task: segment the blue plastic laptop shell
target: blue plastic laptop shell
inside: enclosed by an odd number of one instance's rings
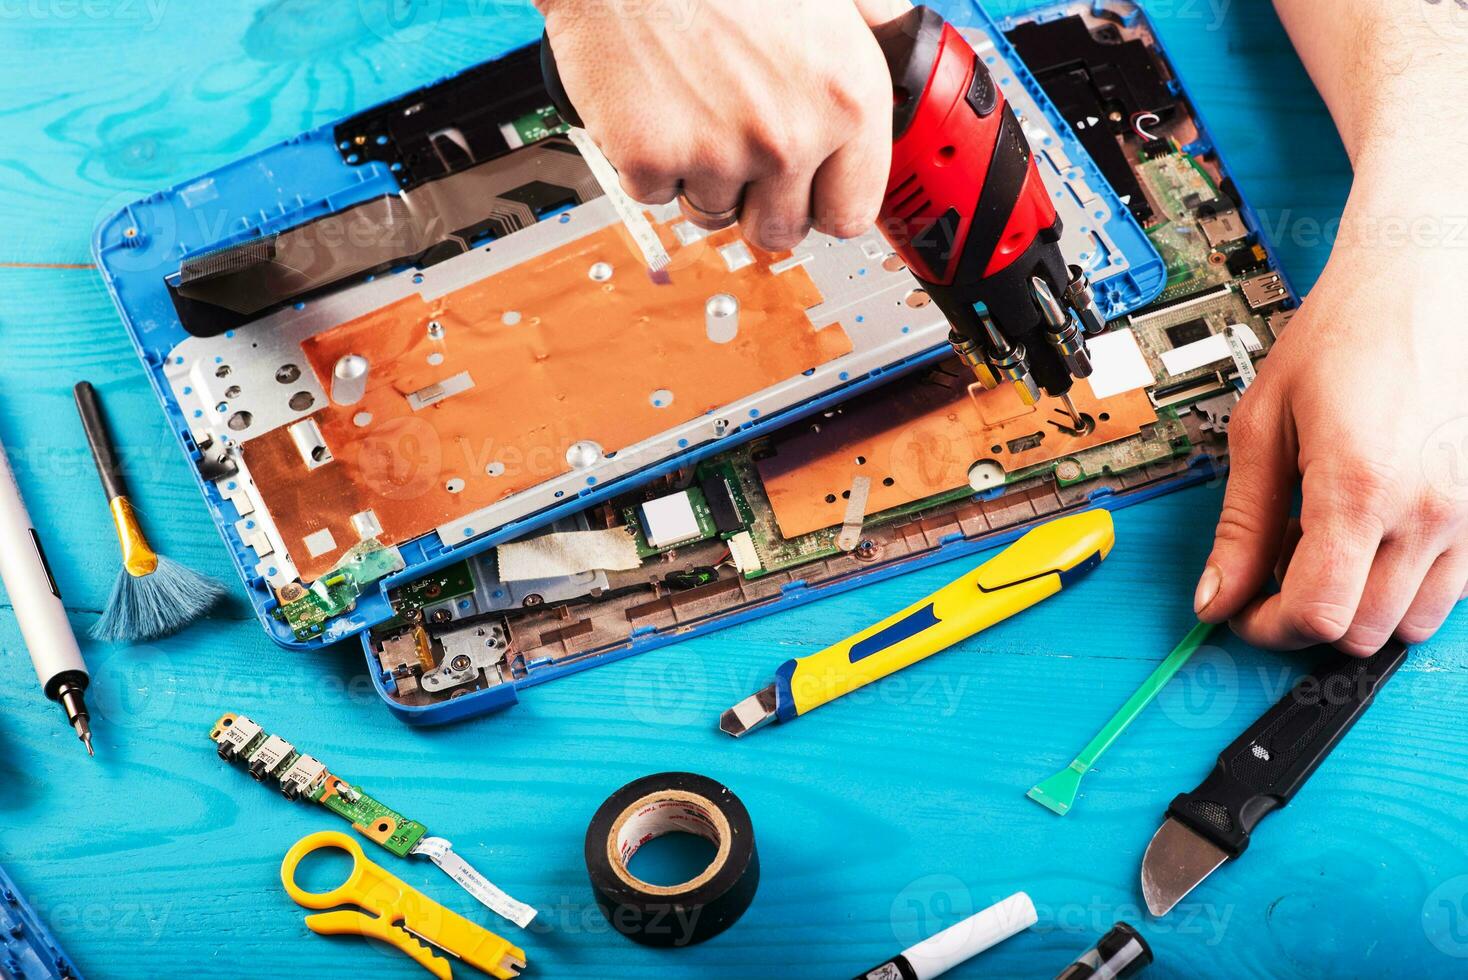
[[[183,259],[274,233],[399,190],[397,180],[386,165],[372,162],[347,165],[335,144],[332,122],[200,177],[153,194],[124,208],[98,225],[92,246],[96,260],[174,432],[194,464],[202,456],[163,375],[168,353],[187,337],[165,287],[163,276],[176,270]],[[360,633],[374,683],[395,713],[413,723],[439,723],[491,711],[517,700],[517,689],[672,642],[700,631],[700,626],[681,625],[675,637],[652,630],[635,634],[620,648],[564,666],[532,662],[521,679],[435,705],[411,709],[393,702],[368,643],[366,630],[393,617],[388,590],[719,452],[948,355],[946,345],[865,375],[799,406],[753,420],[661,464],[585,490],[553,507],[448,547],[432,533],[398,545],[406,567],[361,596],[355,609],[331,622],[320,639],[300,643],[273,614],[277,601],[233,527],[240,515],[193,466],[210,513],[230,549],[262,625],[280,645],[312,650]],[[1015,75],[1041,105],[1089,184],[1107,197],[1114,216],[1105,228],[1131,265],[1125,273],[1097,284],[1098,297],[1108,318],[1120,317],[1154,300],[1166,283],[1166,268],[1145,233],[1116,196],[1028,70]],[[778,601],[725,617],[702,628],[716,628],[1004,543],[1014,535],[1007,533],[980,541],[953,540],[932,553],[815,588],[792,583]],[[956,24],[984,29],[1011,64],[1021,65],[998,25],[971,0],[932,3]],[[1116,497],[1105,491],[1092,502],[1097,506],[1119,507],[1217,474],[1209,460],[1200,460],[1193,473],[1147,491]],[[1075,5],[1046,5],[1041,17],[1058,16]],[[1112,12],[1130,5],[1096,2]],[[1190,151],[1199,152],[1210,143],[1205,135]],[[206,204],[215,221],[199,221]]]
[[[28,980],[81,980],[81,975],[54,937],[43,920],[30,905],[4,869],[0,866],[0,976]]]

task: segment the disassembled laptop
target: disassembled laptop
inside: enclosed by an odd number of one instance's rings
[[[402,717],[438,722],[510,704],[530,684],[999,542],[1037,521],[1083,506],[1117,506],[1217,474],[1232,407],[1296,306],[1259,230],[1139,10],[1130,3],[1070,3],[997,26],[975,9],[967,35],[1013,100],[1065,223],[1066,254],[1081,256],[1114,329],[1095,341],[1096,376],[1074,389],[1082,429],[1055,405],[1025,406],[1008,386],[984,393],[948,351],[946,321],[876,232],[849,242],[813,235],[790,253],[764,254],[730,230],[705,235],[668,207],[647,209],[672,262],[667,282],[655,282],[540,86],[535,49],[522,49],[126,209],[98,230],[97,257],[267,626],[283,644],[308,648],[360,634],[377,687]],[[206,232],[203,217],[232,215]]]

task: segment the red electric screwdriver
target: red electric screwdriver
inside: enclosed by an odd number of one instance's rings
[[[1059,246],[1062,225],[1018,120],[992,76],[965,39],[930,8],[918,7],[875,29],[894,81],[894,137],[892,167],[880,218],[882,232],[950,321],[952,346],[988,389],[1004,381],[1013,383],[1028,404],[1042,391],[1065,400],[1078,428],[1083,424],[1068,396],[1075,380],[1093,373],[1085,336],[1102,332],[1106,326],[1082,268],[1067,264]]]
[[[1085,424],[1068,396],[1075,379],[1090,377],[1092,367],[1085,336],[1102,332],[1106,325],[1082,268],[1068,264],[1059,246],[1062,226],[1019,122],[998,85],[967,41],[934,10],[918,6],[874,31],[888,62],[894,89],[894,137],[892,167],[879,220],[880,230],[952,324],[952,346],[987,389],[1011,382],[1029,405],[1043,392],[1064,400],[1078,430]],[[546,84],[563,117],[574,125],[580,123],[564,92],[548,38],[542,38],[542,63]]]

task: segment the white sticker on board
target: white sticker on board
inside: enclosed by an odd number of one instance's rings
[[[1133,331],[1129,328],[1116,330],[1087,340],[1094,371],[1088,380],[1095,396],[1101,399],[1153,385],[1156,380],[1138,344]]]

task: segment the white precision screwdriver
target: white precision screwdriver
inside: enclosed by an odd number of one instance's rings
[[[61,705],[68,721],[92,755],[92,745],[89,718],[83,695],[90,678],[45,555],[12,472],[4,446],[0,444],[0,573],[45,696]]]

